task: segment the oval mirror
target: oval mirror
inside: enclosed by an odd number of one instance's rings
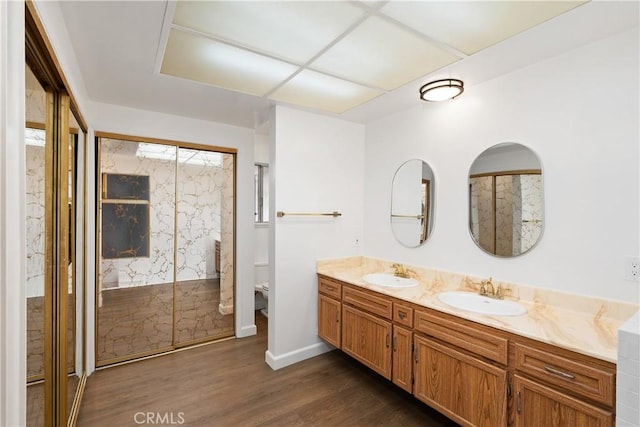
[[[435,192],[433,172],[427,163],[418,159],[413,159],[405,162],[398,168],[393,178],[391,204],[391,226],[393,234],[400,243],[409,248],[418,247],[427,240],[433,227],[434,196]]]
[[[469,172],[469,227],[472,238],[479,247],[490,254],[502,257],[514,257],[525,253],[535,246],[541,237],[544,225],[542,169],[538,156],[530,149],[518,143],[503,143],[492,146],[479,155],[472,165]]]

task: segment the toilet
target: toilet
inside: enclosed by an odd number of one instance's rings
[[[266,317],[268,317],[268,309],[267,311],[268,303],[269,284],[268,282],[264,282],[261,284],[256,284],[255,287],[255,292],[261,294],[264,300],[265,304],[264,303],[264,308],[260,309],[260,312]]]

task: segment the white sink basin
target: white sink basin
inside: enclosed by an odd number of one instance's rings
[[[391,274],[381,273],[373,273],[371,274],[367,274],[362,277],[364,281],[369,284],[381,286],[397,288],[401,288],[417,286],[419,282],[412,278],[403,278],[395,276]]]
[[[526,308],[522,305],[514,301],[494,299],[471,292],[457,291],[443,292],[438,294],[437,298],[442,302],[453,307],[464,310],[481,314],[500,316],[518,316],[526,313]]]

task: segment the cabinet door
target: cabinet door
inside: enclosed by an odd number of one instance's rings
[[[548,427],[558,427],[562,426],[571,427],[609,427],[613,426],[613,416],[611,412],[605,411],[528,379],[515,375],[514,379],[516,415],[516,426],[529,427],[543,426]]]
[[[340,301],[335,300],[324,295],[320,294],[318,297],[318,335],[326,341],[336,347],[340,348],[341,344],[341,305]]]
[[[392,379],[393,383],[411,394],[412,391],[412,381],[413,363],[412,356],[413,334],[411,330],[393,325],[393,350]]]
[[[343,304],[342,313],[342,320],[343,324],[342,335],[342,350],[354,358],[367,366],[387,379],[391,379],[391,339],[392,327],[390,322],[384,320],[349,306]]]
[[[479,426],[494,427],[506,425],[506,402],[507,398],[506,383],[507,374],[505,370],[427,338],[415,336],[414,373],[415,378],[414,396],[438,410],[455,421],[467,426]]]

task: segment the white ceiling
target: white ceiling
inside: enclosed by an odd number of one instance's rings
[[[446,77],[462,78],[467,90],[479,83],[560,53],[583,44],[638,25],[638,2],[613,2],[596,0],[579,6],[550,20],[546,14],[536,16],[520,2],[409,2],[395,1],[284,3],[289,10],[316,17],[312,31],[300,27],[291,19],[280,22],[288,30],[276,31],[259,27],[261,17],[273,13],[273,2],[252,3],[261,13],[242,13],[243,2],[197,3],[195,9],[183,8],[182,2],[150,1],[61,1],[61,8],[89,97],[96,101],[250,127],[259,124],[270,106],[277,102],[293,105],[306,105],[305,109],[364,123],[419,104],[418,89],[424,81]],[[242,49],[245,56],[258,56],[264,71],[269,62],[277,61],[275,71],[250,77],[254,83],[249,84],[235,66],[228,68],[224,79],[217,81],[187,52],[193,43],[225,49]],[[385,51],[380,43],[398,37],[403,46],[413,39],[415,47],[391,60],[401,64],[397,70],[386,68],[387,78],[379,80],[374,73],[361,73],[357,63],[364,63],[363,71],[371,71],[376,53]],[[321,88],[342,78],[346,93],[355,82],[362,89],[353,100],[337,100],[331,95],[341,89],[308,91],[308,82],[319,77]],[[479,19],[501,3],[499,23],[488,25],[493,31],[468,32],[469,27],[481,27]],[[210,6],[227,6],[229,18],[217,22]],[[361,58],[350,58],[349,43],[371,53]],[[164,66],[165,46],[173,57],[173,68]],[[454,26],[442,25],[446,13],[456,17]],[[417,67],[409,56],[412,51],[421,52]],[[521,10],[528,11],[525,17],[516,18]],[[292,42],[287,31],[299,36]],[[545,21],[525,31],[521,28]],[[325,110],[346,111],[342,113],[326,113]],[[399,48],[385,49],[393,55]],[[234,13],[247,19],[233,18]],[[563,11],[553,6],[550,11]]]
[[[180,1],[167,9],[164,30],[159,52],[163,52],[159,72],[274,100],[340,114],[405,84],[455,62],[580,5],[583,1],[508,2],[504,1],[447,2],[443,1],[393,1],[370,4],[359,1]]]

